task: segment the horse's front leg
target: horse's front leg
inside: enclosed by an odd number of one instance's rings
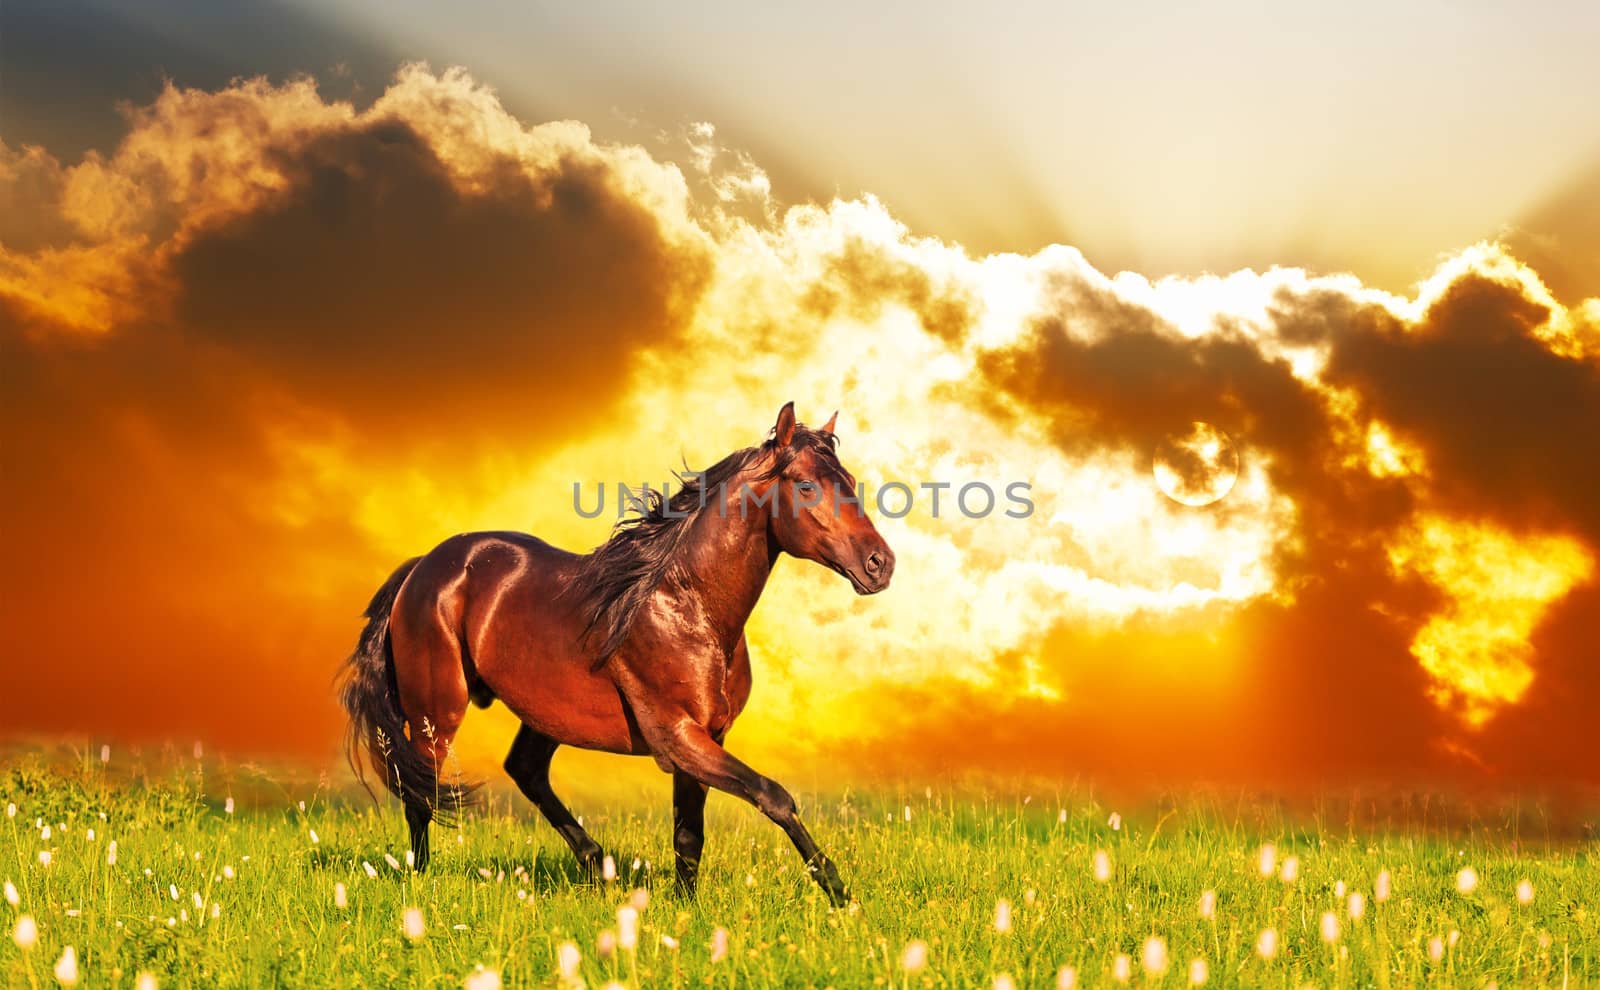
[[[707,786],[682,770],[675,770],[673,780],[674,844],[678,887],[686,896],[693,897],[696,890],[698,873],[704,842],[704,809],[708,794]]]
[[[685,777],[698,784],[732,794],[752,804],[784,830],[802,857],[810,873],[837,907],[848,903],[849,895],[834,865],[819,848],[799,818],[794,798],[777,782],[756,772],[725,750],[705,728],[685,718],[660,734],[658,755],[665,757],[675,768],[675,780]],[[700,798],[703,807],[704,791]],[[695,849],[698,858],[698,842]]]

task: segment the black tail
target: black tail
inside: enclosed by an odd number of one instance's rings
[[[382,778],[386,787],[409,806],[425,806],[431,810],[435,821],[448,826],[469,802],[474,787],[462,783],[441,787],[434,767],[410,744],[405,731],[406,719],[399,702],[389,632],[390,616],[401,587],[421,557],[404,562],[374,595],[364,614],[368,621],[355,650],[346,661],[340,699],[350,718],[346,742],[347,757],[358,779],[371,792],[366,773],[368,766]]]

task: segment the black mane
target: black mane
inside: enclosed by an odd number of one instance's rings
[[[763,445],[735,451],[705,471],[677,473],[681,487],[668,498],[648,487],[630,509],[638,514],[619,520],[608,540],[584,558],[572,589],[583,601],[588,617],[584,635],[602,635],[595,663],[602,666],[626,641],[635,617],[668,572],[694,520],[712,503],[706,494],[720,495],[724,486],[768,453],[774,453],[772,465],[752,480],[766,480],[780,475],[801,449],[811,449],[836,459],[834,434],[797,425],[791,444],[779,450],[771,437]]]

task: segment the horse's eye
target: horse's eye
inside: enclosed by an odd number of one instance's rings
[[[797,486],[800,493],[806,495],[813,495],[817,490],[815,485],[808,481],[800,481]]]

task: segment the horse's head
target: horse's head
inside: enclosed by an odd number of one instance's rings
[[[770,473],[775,480],[771,504],[771,528],[781,550],[794,556],[818,562],[846,577],[859,595],[873,594],[889,586],[896,558],[863,509],[860,490],[853,476],[843,466],[836,455],[835,416],[819,431],[797,423],[791,401],[782,408],[768,445],[773,460]]]

